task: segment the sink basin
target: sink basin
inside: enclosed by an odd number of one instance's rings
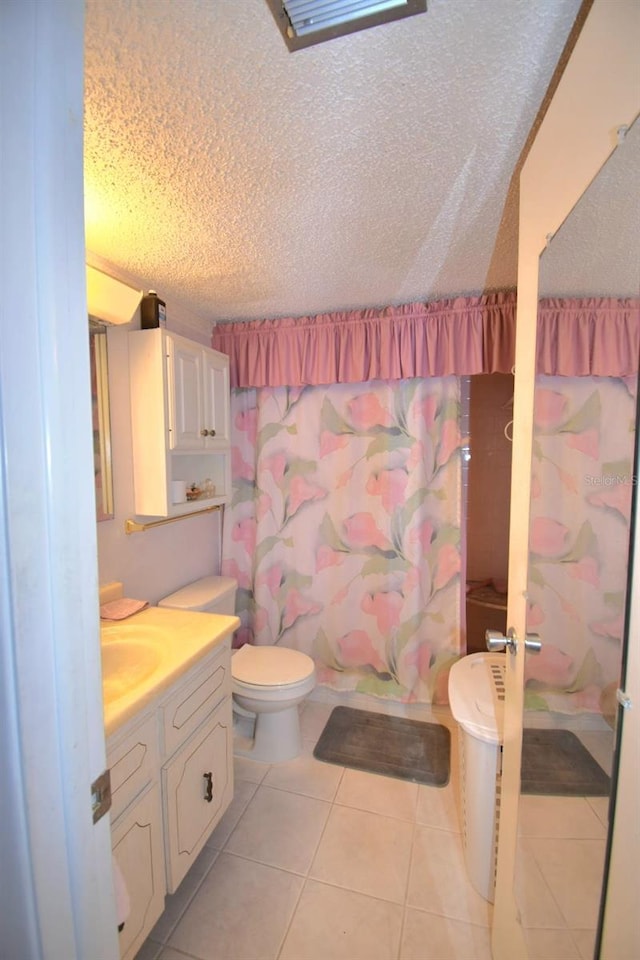
[[[130,692],[155,672],[162,660],[162,650],[152,644],[130,639],[125,638],[110,640],[102,643],[101,651],[103,680],[103,690],[105,698],[111,701],[116,700]]]
[[[101,624],[101,642],[103,646],[114,641],[129,642],[136,642],[145,645],[160,641],[166,637],[166,629],[144,623],[131,623],[116,621],[103,622]]]

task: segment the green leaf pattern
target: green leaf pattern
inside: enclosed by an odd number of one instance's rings
[[[536,381],[536,413],[533,446],[529,579],[529,631],[540,633],[543,643],[541,656],[527,660],[526,709],[565,712],[601,712],[601,690],[619,679],[628,552],[634,434],[628,429],[635,416],[635,392],[627,382],[613,378],[539,377]]]
[[[224,520],[223,571],[239,580],[238,609],[242,624],[239,641],[287,645],[313,655],[319,682],[337,690],[353,690],[403,701],[447,701],[446,680],[451,664],[460,654],[460,543],[461,483],[458,379],[446,378],[300,388],[232,391],[233,497]]]

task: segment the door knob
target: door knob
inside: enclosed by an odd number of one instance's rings
[[[504,651],[507,647],[510,653],[515,654],[518,648],[518,640],[514,629],[510,628],[507,632],[506,636],[495,630],[486,630],[485,635],[487,649],[492,652]],[[525,649],[532,654],[537,654],[541,651],[542,643],[538,634],[531,633],[526,635],[524,643]]]

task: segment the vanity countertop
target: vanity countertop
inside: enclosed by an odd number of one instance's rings
[[[105,734],[109,736],[134,716],[152,700],[166,689],[201,658],[222,644],[241,625],[238,617],[153,607],[149,607],[121,621],[101,620],[101,640]]]

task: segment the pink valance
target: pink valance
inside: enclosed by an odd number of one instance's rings
[[[622,377],[637,374],[640,354],[640,298],[615,299],[611,298],[560,299],[549,298],[540,300],[538,312],[537,371],[542,374],[574,377],[585,376]]]
[[[212,337],[212,347],[230,356],[231,385],[235,387],[294,386],[463,375],[487,372],[510,372],[513,364],[515,323],[515,295],[510,292],[382,308],[376,308],[306,317],[216,324]]]
[[[512,291],[469,297],[304,317],[216,324],[212,336],[212,347],[230,356],[230,374],[232,387],[297,386],[466,375],[512,371],[515,353],[516,293]],[[537,372],[563,376],[624,376],[637,374],[640,351],[640,299],[591,298],[587,299],[541,299],[538,317]]]

